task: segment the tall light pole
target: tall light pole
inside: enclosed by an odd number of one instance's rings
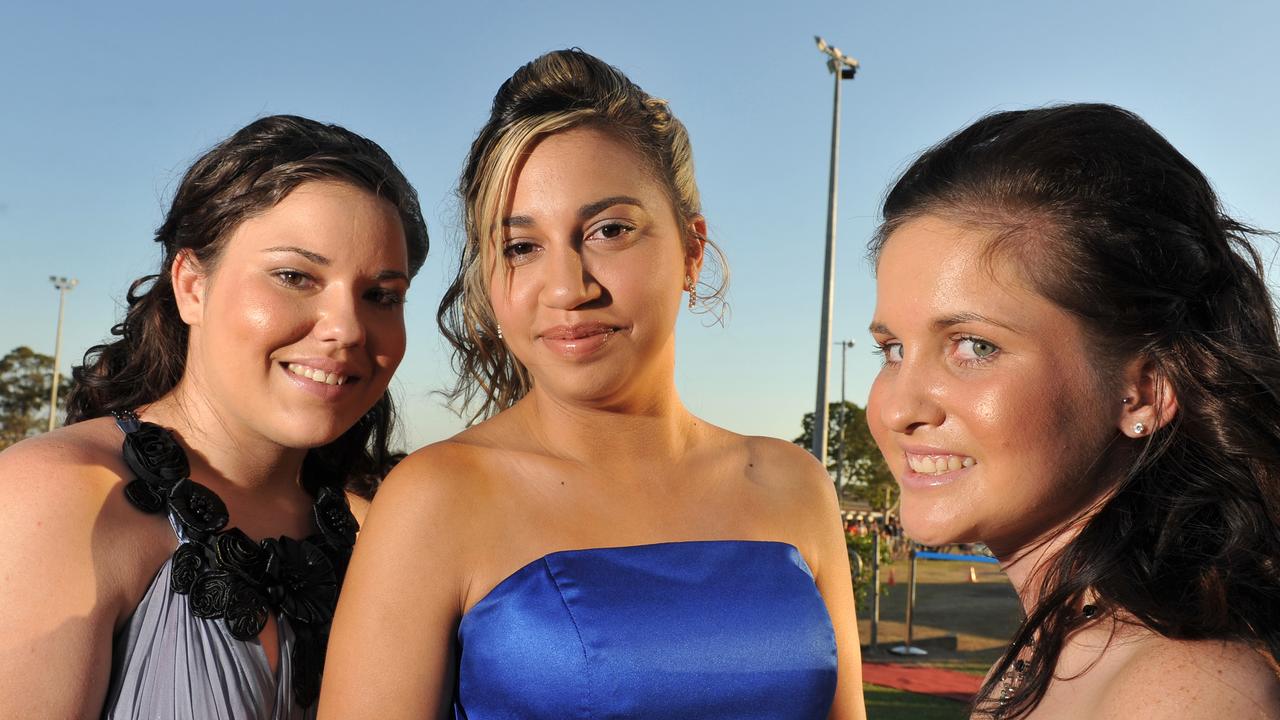
[[[841,346],[842,354],[841,378],[840,431],[840,440],[838,451],[836,482],[837,490],[843,490],[844,482],[842,477],[845,457],[845,442],[847,410],[845,395],[847,351],[855,345],[855,340],[844,340],[834,344]]]
[[[821,37],[815,36],[815,41],[819,50],[828,57],[826,65],[834,77],[834,95],[830,170],[829,181],[829,201],[824,268],[822,318],[820,332],[818,373],[813,428],[813,453],[825,468],[828,448],[827,426],[828,422],[828,406],[827,401],[828,365],[831,344],[830,337],[832,309],[834,297],[834,254],[835,246],[841,81],[854,78],[859,66],[858,61],[845,55],[837,48],[828,45]]]
[[[59,276],[50,276],[50,281],[60,294],[55,346],[55,353],[52,374],[51,391],[48,430],[52,431],[55,427],[57,414],[57,401],[59,382],[59,369],[61,357],[61,348],[62,326],[66,294],[78,285],[78,280]]]

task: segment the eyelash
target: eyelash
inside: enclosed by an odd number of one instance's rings
[[[965,335],[954,339],[958,343],[968,342],[974,344],[980,344],[990,346],[993,350],[986,356],[975,356],[971,359],[961,359],[956,362],[965,367],[977,367],[994,361],[1001,351],[1000,347],[994,343],[978,336]],[[901,352],[902,343],[894,341],[876,342],[874,353],[881,357],[882,366],[886,367],[898,365],[902,359],[890,359],[890,353],[896,349]]]
[[[309,288],[308,283],[314,283],[314,279],[306,273],[290,269],[283,269],[272,273],[273,277],[284,287],[295,290],[304,290]],[[371,289],[365,293],[364,297],[373,301],[378,306],[388,308],[405,304],[406,300],[402,294],[394,290],[379,287]]]

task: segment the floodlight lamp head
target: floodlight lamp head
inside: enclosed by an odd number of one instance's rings
[[[814,39],[818,49],[822,52],[827,53],[829,49],[827,44],[824,39],[819,36],[814,35]]]

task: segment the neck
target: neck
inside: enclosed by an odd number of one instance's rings
[[[594,468],[616,469],[621,477],[655,463],[669,464],[681,458],[689,447],[697,420],[680,402],[672,381],[667,389],[625,402],[598,406],[585,406],[564,401],[540,391],[537,386],[519,403],[521,421],[536,440],[554,455]]]
[[[214,404],[207,393],[201,389],[199,379],[188,372],[172,391],[140,412],[143,419],[165,427],[174,432],[188,452],[193,477],[199,476],[200,481],[234,491],[261,495],[294,494],[300,489],[299,477],[307,449],[284,447],[245,428]]]

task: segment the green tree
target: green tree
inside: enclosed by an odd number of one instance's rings
[[[845,496],[868,502],[874,510],[883,510],[894,505],[898,492],[896,484],[870,432],[865,409],[847,401],[842,416],[840,403],[829,404],[828,429],[828,470],[835,481],[838,472],[843,487],[839,489]],[[813,429],[813,413],[806,413],[802,419],[802,434],[792,441],[806,449],[812,447]]]
[[[38,433],[47,426],[51,376],[53,360],[50,356],[37,353],[25,346],[16,348],[0,359],[0,450]],[[64,378],[59,387],[59,404],[65,399],[69,384]]]

